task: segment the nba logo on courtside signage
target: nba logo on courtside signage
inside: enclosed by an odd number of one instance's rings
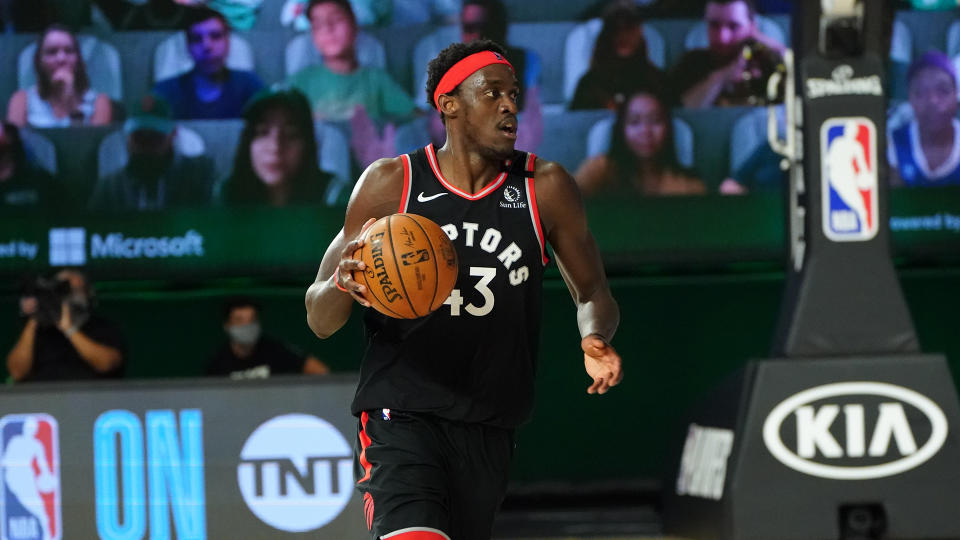
[[[0,539],[5,540],[58,540],[62,538],[60,473],[58,439],[58,425],[54,418],[45,414],[6,415],[0,421],[0,483],[2,487],[0,502]]]
[[[842,117],[829,119],[821,126],[821,141],[823,228],[824,234],[832,241],[866,241],[875,237],[880,219],[878,205],[877,142],[876,127],[870,119],[865,117]]]

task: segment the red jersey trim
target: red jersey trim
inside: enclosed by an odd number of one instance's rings
[[[526,189],[532,223],[541,249],[541,257],[543,265],[549,264],[549,259],[546,255],[546,240],[544,236],[538,209],[534,184],[534,177],[526,178]],[[526,170],[531,172],[535,170],[536,154],[528,153],[527,157]]]
[[[411,186],[411,166],[409,154],[402,154],[401,158],[403,166],[403,189],[402,191],[399,212],[402,213],[406,212],[409,201]]]
[[[370,438],[365,432],[369,416],[368,412],[362,411],[360,420],[361,422],[361,427],[358,434],[362,450],[358,460],[366,474],[359,480],[356,482],[359,484],[368,480],[371,478],[372,469],[372,465],[366,457],[366,449],[372,444],[372,440]]]
[[[398,530],[379,537],[384,540],[390,539],[393,540],[450,540],[450,537],[443,532],[434,528],[422,527],[412,527]]]
[[[477,200],[485,196],[494,191],[503,184],[507,176],[506,170],[498,176],[492,183],[475,194],[471,194],[457,188],[447,181],[440,171],[433,144],[431,143],[425,147],[425,149],[431,168],[439,182],[449,191],[463,198],[470,200]]]

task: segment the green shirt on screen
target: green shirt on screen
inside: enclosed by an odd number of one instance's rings
[[[943,10],[955,8],[958,6],[958,0],[910,0],[910,3],[914,9],[921,10]]]
[[[342,121],[349,120],[357,106],[363,106],[373,121],[404,120],[415,112],[415,106],[410,96],[382,69],[362,66],[348,74],[334,73],[323,65],[315,65],[303,69],[292,76],[290,84],[303,92],[307,96],[317,120],[332,121]]]

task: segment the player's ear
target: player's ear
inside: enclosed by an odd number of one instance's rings
[[[439,110],[447,117],[455,117],[459,111],[460,105],[459,99],[455,96],[443,94],[438,97]]]

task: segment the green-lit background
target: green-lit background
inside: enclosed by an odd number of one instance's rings
[[[622,309],[622,325],[614,343],[625,359],[627,375],[622,386],[604,397],[587,396],[573,304],[553,265],[547,275],[537,403],[534,421],[521,430],[513,479],[520,482],[656,480],[684,410],[717,381],[751,358],[764,357],[769,347],[782,292],[783,215],[780,197],[773,194],[742,197],[710,197],[589,204],[591,225],[604,254],[613,291]],[[339,372],[357,369],[363,344],[358,307],[347,326],[327,341],[318,341],[306,327],[303,297],[324,249],[342,221],[342,210],[304,208],[281,210],[214,210],[161,214],[148,220],[119,216],[29,218],[7,217],[0,226],[0,238],[29,237],[40,243],[40,262],[4,260],[0,269],[7,278],[0,313],[0,344],[11,347],[19,327],[16,311],[16,277],[25,270],[45,268],[48,227],[85,224],[88,234],[121,231],[127,236],[181,235],[190,228],[204,235],[205,258],[196,259],[88,261],[87,267],[99,281],[99,306],[104,314],[121,324],[129,344],[128,377],[147,378],[198,376],[209,354],[221,342],[220,309],[225,296],[246,293],[262,301],[265,331],[312,351]],[[945,231],[895,233],[897,264],[924,351],[946,353],[957,374],[960,357],[956,311],[960,301],[960,266],[955,263],[960,233]],[[957,193],[947,190],[894,191],[891,210],[894,215],[931,215],[949,208]]]

